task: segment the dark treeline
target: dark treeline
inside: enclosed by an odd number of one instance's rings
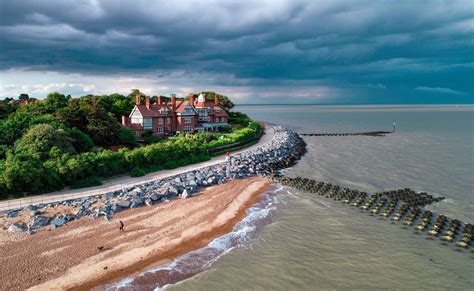
[[[98,96],[89,95],[75,98],[58,93],[50,93],[42,103],[23,95],[17,100],[6,99],[0,102],[0,200],[12,196],[21,196],[32,193],[42,193],[61,189],[67,186],[78,187],[78,185],[87,186],[88,183],[99,184],[97,178],[127,173],[137,176],[156,170],[175,167],[210,159],[207,149],[246,139],[255,136],[260,127],[242,113],[230,113],[230,122],[234,124],[231,132],[225,135],[207,133],[192,135],[183,135],[163,141],[159,139],[150,139],[154,143],[147,145],[137,143],[133,132],[120,126],[119,121],[122,115],[128,116],[134,105],[135,96],[139,94],[145,97],[139,90],[134,90],[127,96],[117,94]],[[223,107],[230,108],[234,105],[227,97],[220,95],[219,101]],[[107,149],[113,146],[126,146],[115,152]],[[215,93],[209,92],[206,99],[213,100]]]

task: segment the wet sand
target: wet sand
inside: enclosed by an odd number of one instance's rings
[[[92,220],[88,218],[83,218],[56,229],[45,228],[31,237],[24,233],[14,234],[0,229],[0,290],[24,289],[30,287],[34,290],[63,289],[87,290],[93,287],[116,281],[143,270],[150,266],[168,262],[178,256],[206,245],[215,238],[228,232],[246,215],[246,209],[258,201],[260,194],[266,191],[271,182],[262,178],[251,178],[243,180],[235,180],[205,189],[197,195],[188,199],[179,199],[153,206],[127,210],[119,213],[108,223],[103,219]],[[119,232],[119,219],[125,223],[125,232]]]

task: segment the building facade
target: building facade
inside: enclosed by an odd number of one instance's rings
[[[129,117],[122,116],[122,126],[135,131],[137,137],[141,137],[146,131],[150,130],[153,135],[173,135],[177,133],[193,133],[201,131],[219,131],[229,126],[227,112],[218,106],[218,97],[215,96],[214,102],[206,101],[204,95],[200,94],[197,99],[193,96],[190,96],[189,100],[177,101],[176,95],[172,94],[170,103],[163,102],[160,95],[154,104],[150,104],[150,97],[146,96],[145,104],[141,104],[140,96],[136,96],[135,105]]]

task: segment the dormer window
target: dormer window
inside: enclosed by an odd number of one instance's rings
[[[215,107],[214,110],[214,112],[220,112],[220,108],[219,107]]]

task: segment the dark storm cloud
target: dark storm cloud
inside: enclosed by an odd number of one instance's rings
[[[261,96],[267,88],[298,88],[311,90],[311,86],[335,89],[331,92],[342,101],[399,102],[472,102],[474,70],[474,4],[469,1],[231,1],[17,1],[0,0],[0,70],[20,68],[99,75],[125,74],[130,75],[144,74],[162,76],[178,71],[191,76],[198,74],[215,75],[208,86],[250,86]]]

